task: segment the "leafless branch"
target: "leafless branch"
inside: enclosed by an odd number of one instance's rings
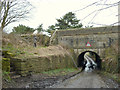
[[[0,14],[0,20],[2,29],[8,25],[9,24],[13,22],[19,21],[20,19],[24,19],[28,17],[29,14],[31,9],[32,9],[32,5],[26,0],[3,0],[0,4],[1,5],[0,8],[0,12],[1,16]]]

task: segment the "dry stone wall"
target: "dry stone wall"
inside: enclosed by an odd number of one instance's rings
[[[37,73],[42,73],[40,72],[56,69],[63,68],[67,68],[74,67],[73,63],[71,59],[72,58],[68,56],[70,55],[65,54],[67,55],[55,55],[44,57],[39,57],[31,58],[23,59],[13,58],[12,61],[13,64],[16,72],[18,73],[16,74],[19,74],[23,76],[29,75]]]

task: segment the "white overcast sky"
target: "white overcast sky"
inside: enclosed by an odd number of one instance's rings
[[[82,24],[85,26],[89,25],[93,25],[91,24],[87,24],[90,22],[91,23],[104,24],[109,25],[118,21],[118,17],[116,16],[118,13],[118,6],[117,6],[107,9],[100,11],[98,11],[94,13],[88,17],[84,19],[84,17],[85,17],[89,14],[95,10],[97,10],[101,8],[105,8],[107,6],[105,5],[100,5],[103,4],[109,4],[118,2],[120,0],[29,0],[34,7],[35,7],[31,12],[32,15],[31,16],[28,21],[23,20],[9,25],[7,29],[9,29],[10,32],[11,30],[14,26],[19,26],[17,25],[21,24],[32,27],[32,28],[36,28],[41,24],[43,24],[43,28],[46,29],[47,29],[48,26],[53,25],[56,23],[56,19],[58,19],[67,13],[71,11],[76,14],[77,19],[80,19]],[[98,2],[98,3],[83,10],[79,10],[94,2]],[[93,24],[95,26],[100,26],[102,25],[97,25]]]

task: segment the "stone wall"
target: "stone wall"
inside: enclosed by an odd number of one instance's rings
[[[59,44],[63,44],[67,46],[71,47],[75,49],[81,49],[92,48],[90,49],[105,48],[110,46],[115,43],[118,39],[118,27],[116,26],[112,26],[110,27],[104,27],[88,28],[75,29],[71,30],[73,29],[69,30],[61,30],[57,31],[56,36],[56,38],[54,42],[58,43]],[[86,47],[87,42],[89,42],[91,45],[91,47]]]
[[[118,40],[118,33],[112,33],[110,34],[104,34],[98,35],[100,34],[91,35],[87,35],[73,36],[62,36],[58,37],[58,43],[61,44],[59,43],[65,44],[74,48],[75,49],[80,48],[78,49],[82,48],[80,49],[87,48],[86,45],[88,41],[91,45],[91,48],[95,48],[93,49],[98,48],[104,48],[109,46],[117,40]]]
[[[74,36],[80,35],[84,35],[88,34],[86,35],[93,34],[99,34],[112,33],[117,33],[118,31],[118,26],[111,26],[107,27],[100,27],[86,28],[72,29],[65,30],[61,30],[57,31],[57,35],[60,36]]]
[[[78,57],[82,52],[89,51],[91,51],[97,53],[101,58],[102,60],[105,56],[105,49],[74,49],[74,51]]]
[[[12,63],[16,72],[21,75],[24,76],[31,74],[40,73],[44,71],[52,70],[52,69],[67,68],[72,67],[74,66],[72,60],[70,59],[72,58],[68,56],[70,55],[65,54],[67,55],[53,55],[45,57],[40,57],[32,58],[22,59],[14,58],[12,59]]]

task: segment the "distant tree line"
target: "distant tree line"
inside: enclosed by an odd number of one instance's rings
[[[44,31],[43,26],[43,24],[40,24],[37,29],[36,27],[35,29],[28,26],[27,26],[20,24],[19,26],[15,27],[14,26],[12,30],[13,32],[11,33],[21,34],[25,34],[32,33],[36,30],[38,30],[38,32]]]
[[[21,34],[25,34],[34,32],[34,29],[24,25],[20,25],[16,27],[13,27],[12,31],[13,29],[13,33]]]

